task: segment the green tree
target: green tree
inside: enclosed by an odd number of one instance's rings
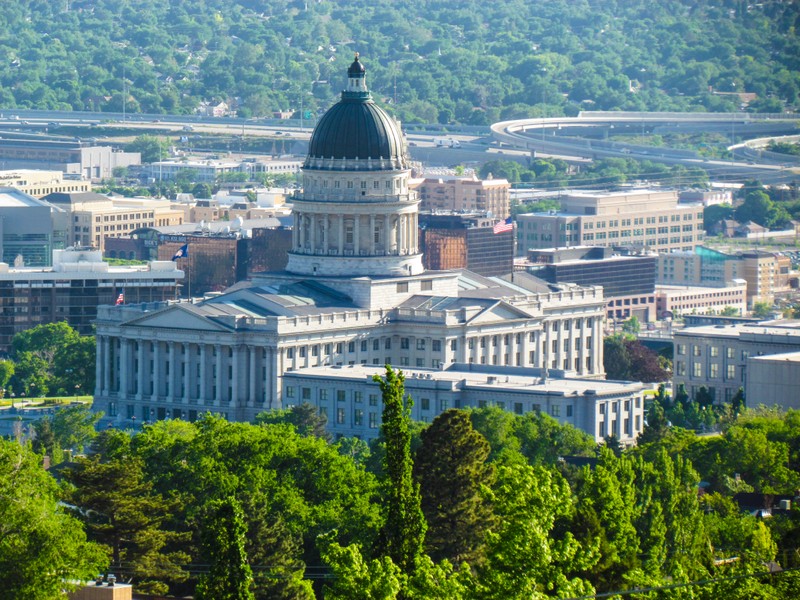
[[[315,436],[329,442],[333,439],[331,435],[326,429],[327,417],[319,409],[309,402],[303,402],[302,404],[293,406],[287,409],[269,411],[261,413],[256,417],[256,424],[273,424],[286,423],[292,425],[301,436]]]
[[[4,390],[0,394],[0,398],[4,397],[6,388],[14,374],[15,367],[13,361],[2,359],[0,362],[0,389]]]
[[[422,444],[415,462],[415,474],[421,485],[421,505],[428,527],[426,535],[426,548],[430,557],[436,562],[446,558],[455,565],[465,561],[474,567],[481,563],[485,531],[492,525],[493,517],[491,507],[485,500],[481,492],[483,487],[492,487],[495,469],[487,461],[490,451],[489,442],[473,429],[469,415],[463,411],[451,409],[439,415],[422,434]]]
[[[733,217],[733,207],[729,204],[719,204],[717,205],[711,205],[706,207],[703,212],[704,224],[704,229],[708,231],[716,224],[723,220],[730,219]]]
[[[212,501],[208,509],[208,515],[203,531],[205,553],[210,563],[210,569],[207,575],[201,577],[196,589],[195,596],[198,600],[254,600],[253,588],[253,576],[245,550],[245,540],[247,532],[241,507],[233,496],[220,500]]]
[[[115,430],[109,430],[100,434],[95,442],[94,455],[77,459],[75,466],[65,471],[65,477],[74,487],[69,500],[77,507],[90,538],[106,546],[112,556],[112,567],[126,578],[137,581],[137,588],[147,593],[162,594],[167,592],[169,582],[182,582],[188,577],[182,566],[188,562],[189,557],[184,551],[170,551],[170,545],[185,540],[186,534],[162,527],[168,518],[177,508],[176,500],[154,492],[152,484],[145,479],[142,460],[131,451],[130,439],[126,433]]]
[[[636,316],[632,316],[627,320],[622,323],[622,331],[626,334],[634,336],[638,334],[641,328],[641,325],[638,318]]]
[[[0,440],[0,585],[3,597],[9,600],[47,600],[64,597],[64,592],[74,589],[78,582],[93,578],[109,561],[99,546],[86,540],[80,521],[67,514],[63,505],[59,503],[59,490],[55,480],[42,468],[41,457],[12,441]]]
[[[597,559],[596,552],[590,547],[583,547],[571,533],[556,529],[557,521],[570,515],[572,504],[569,486],[560,474],[548,468],[523,465],[498,466],[497,482],[489,494],[498,518],[498,526],[488,533],[487,561],[484,567],[479,568],[474,596],[479,599],[508,600],[537,598],[581,596],[594,593],[592,586],[585,580],[570,574],[589,569]]]
[[[768,302],[754,302],[752,309],[752,315],[757,318],[761,319],[765,319],[769,317],[773,309],[773,305]]]
[[[133,141],[125,145],[124,149],[128,152],[140,152],[142,163],[151,163],[163,160],[169,156],[168,147],[169,149],[169,140],[166,138],[145,134],[135,138]]]
[[[87,404],[64,407],[56,411],[52,417],[52,428],[57,441],[61,448],[81,451],[88,446],[97,434],[96,425],[104,413],[92,411],[91,406]]]
[[[413,403],[411,397],[405,395],[403,371],[395,371],[387,364],[384,378],[374,375],[374,381],[379,384],[383,395],[382,432],[385,442],[384,472],[385,476],[384,486],[386,521],[380,536],[380,547],[405,574],[413,573],[422,554],[427,526],[421,507],[420,486],[413,478],[413,463],[410,450],[411,435],[409,429],[410,413]]]

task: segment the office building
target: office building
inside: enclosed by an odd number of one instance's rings
[[[517,216],[518,255],[525,255],[528,249],[557,248],[585,245],[598,246],[631,246],[653,252],[690,251],[703,242],[703,205],[679,203],[677,191],[635,190],[634,191],[594,193],[586,192],[572,192],[560,198],[561,206],[559,211],[521,214]]]
[[[770,396],[749,384],[749,372],[752,363],[751,358],[770,356],[776,359],[770,363],[758,363],[759,375],[758,381],[763,381],[766,372],[772,372],[781,363],[780,356],[800,351],[800,324],[796,321],[772,321],[763,323],[688,327],[674,332],[674,369],[673,384],[676,391],[682,384],[691,397],[695,396],[700,387],[705,386],[717,401],[729,402],[740,388],[752,391],[747,397],[748,405],[753,406],[772,401]],[[787,364],[787,369],[796,372],[791,359]],[[776,384],[782,375],[774,374]],[[800,380],[795,380],[795,387]]]
[[[420,228],[419,241],[424,258],[424,267],[430,270],[467,269],[485,276],[499,276],[511,273],[513,269],[514,249],[514,233],[513,228],[503,231],[494,232],[498,219],[479,215],[447,214],[429,214],[421,213],[419,217]]]
[[[656,256],[648,254],[622,254],[610,248],[579,246],[570,248],[529,250],[526,262],[517,261],[516,266],[544,281],[554,284],[602,285],[606,304],[606,315],[608,322],[623,321],[635,316],[643,323],[652,322],[659,318],[656,312],[655,287]]]
[[[0,186],[15,188],[22,192],[38,198],[54,193],[74,193],[87,192],[91,190],[91,183],[79,177],[67,177],[62,171],[23,169],[0,171]]]
[[[679,317],[688,314],[718,314],[728,309],[734,309],[736,316],[744,316],[747,311],[747,282],[741,279],[734,279],[721,287],[683,286],[657,285],[655,294],[657,314],[659,319]]]
[[[756,250],[736,253],[727,253],[701,246],[690,252],[674,252],[659,256],[657,281],[660,285],[683,286],[728,287],[735,280],[745,280],[747,285],[746,300],[747,307],[751,308],[755,302],[773,303],[777,295],[788,292],[790,288],[791,258],[776,253]]]
[[[52,265],[52,255],[54,248],[63,248],[64,240],[65,217],[60,210],[47,202],[33,197],[14,188],[0,188],[0,261],[11,265],[39,267]]]
[[[98,180],[112,177],[114,168],[137,165],[141,163],[140,153],[119,151],[109,146],[97,146],[85,142],[65,139],[48,139],[37,136],[4,132],[0,142],[0,160],[6,169],[32,169],[53,170],[80,176],[86,180]]]
[[[184,223],[184,211],[173,207],[171,201],[148,198],[133,198],[111,197],[91,192],[85,193],[56,193],[47,195],[44,199],[68,213],[67,244],[72,246],[93,247],[104,253],[107,238],[130,236],[135,231],[142,228],[178,225]]]
[[[429,422],[442,412],[452,408],[478,408],[496,406],[520,415],[533,411],[544,412],[563,424],[569,424],[588,433],[600,444],[607,435],[616,435],[623,445],[632,445],[644,426],[643,387],[642,383],[590,380],[566,377],[561,373],[548,375],[541,369],[508,368],[454,363],[440,371],[418,368],[404,369],[405,389],[414,399],[410,417],[416,421]],[[284,376],[284,397],[287,403],[311,402],[327,417],[329,430],[336,435],[353,436],[368,440],[378,437],[382,406],[379,389],[372,380],[373,375],[384,375],[384,369],[379,366],[360,364],[342,367],[323,366],[287,372]]]
[[[420,202],[420,210],[424,212],[442,212],[449,213],[456,212],[489,214],[499,219],[506,219],[510,214],[510,184],[506,179],[490,179],[482,180],[474,177],[426,178],[414,181],[412,185],[419,194]]]
[[[38,325],[60,321],[65,321],[83,335],[93,334],[93,323],[100,305],[114,305],[122,293],[124,303],[156,302],[176,298],[178,286],[184,275],[172,261],[154,262],[139,266],[113,267],[103,261],[99,251],[68,249],[53,252],[53,267],[15,267],[0,261],[0,353],[8,353],[13,335]]]

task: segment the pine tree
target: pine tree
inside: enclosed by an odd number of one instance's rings
[[[456,564],[464,561],[475,567],[481,561],[484,531],[491,525],[492,519],[491,507],[481,494],[481,486],[492,486],[494,478],[494,468],[486,462],[491,450],[488,441],[479,433],[473,429],[469,415],[463,411],[451,409],[438,416],[422,434],[422,446],[417,454],[415,469],[422,490],[422,509],[429,527],[426,539],[426,547],[431,558],[435,561],[447,559]]]
[[[386,518],[379,540],[384,553],[406,574],[413,573],[422,554],[427,526],[421,507],[420,486],[413,480],[413,463],[410,450],[411,435],[409,430],[410,412],[413,402],[410,396],[405,396],[403,373],[387,365],[384,379],[377,375],[373,378],[381,387],[384,405],[381,428],[386,447],[384,461]]]
[[[245,548],[246,529],[241,508],[233,496],[223,499],[210,502],[209,517],[203,532],[204,546],[211,563],[210,572],[198,583],[195,596],[196,600],[253,600],[254,596],[252,591],[253,581],[252,571],[248,563]]]

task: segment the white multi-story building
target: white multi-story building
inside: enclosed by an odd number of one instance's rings
[[[545,412],[560,422],[586,431],[599,443],[613,433],[624,445],[631,445],[642,430],[644,417],[642,383],[603,381],[565,377],[563,372],[549,374],[557,377],[544,377],[544,369],[519,369],[454,363],[441,371],[413,368],[404,370],[405,390],[414,400],[410,418],[427,423],[443,411],[453,408],[496,406],[519,415],[532,411]],[[318,367],[289,372],[284,375],[283,392],[286,403],[310,402],[326,415],[332,429],[343,435],[371,439],[378,435],[382,406],[380,391],[373,381],[373,375],[384,375],[383,367],[371,365],[355,365],[344,367]]]
[[[394,365],[401,368],[427,369],[436,374],[457,363],[492,368],[534,368],[556,372],[565,377],[588,379],[591,390],[603,376],[602,345],[603,297],[601,287],[572,286],[561,291],[543,291],[530,277],[486,278],[468,271],[424,271],[418,244],[417,218],[419,199],[409,187],[410,166],[402,134],[396,122],[372,102],[358,58],[348,69],[348,85],[339,101],[320,120],[313,133],[304,165],[304,189],[292,198],[296,223],[286,272],[261,274],[216,296],[197,301],[100,309],[97,321],[97,376],[95,405],[112,422],[169,418],[194,418],[208,410],[235,420],[250,420],[260,411],[284,407],[306,398],[287,395],[284,379],[318,368]],[[333,419],[328,425],[334,433],[348,433]]]
[[[748,392],[747,399],[749,405],[768,404],[787,404],[770,396],[766,388],[750,386],[749,371],[753,366],[753,359],[757,357],[770,357],[774,358],[768,370],[765,362],[754,366],[759,372],[758,380],[763,381],[765,373],[771,372],[778,382],[775,372],[775,359],[800,351],[800,324],[796,321],[772,321],[774,322],[691,327],[676,331],[674,337],[674,371],[673,382],[675,391],[682,385],[692,398],[702,386],[706,387],[717,401],[730,401],[739,389],[743,388]],[[784,366],[797,374],[797,370],[789,360]],[[800,384],[799,379],[794,382],[795,388]]]

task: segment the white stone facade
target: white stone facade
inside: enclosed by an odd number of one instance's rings
[[[520,415],[533,411],[544,412],[563,424],[569,424],[588,433],[599,443],[613,432],[623,445],[633,445],[644,424],[643,385],[639,383],[589,380],[564,377],[565,373],[558,373],[559,378],[543,378],[543,370],[454,364],[442,372],[416,368],[402,369],[405,377],[405,389],[414,401],[410,418],[428,423],[444,411],[453,408],[496,406]],[[328,431],[338,436],[355,436],[368,440],[377,437],[381,421],[382,401],[379,387],[372,379],[374,375],[382,376],[384,372],[382,367],[357,365],[344,367],[317,367],[287,373],[284,378],[284,403],[289,406],[309,401],[328,417]]]

